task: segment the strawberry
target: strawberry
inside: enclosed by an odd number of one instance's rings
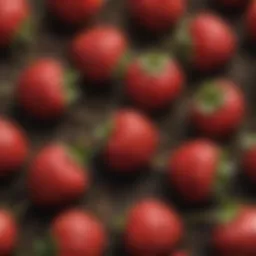
[[[55,243],[57,254],[55,255],[68,256],[72,255],[75,256],[100,256],[104,255],[105,250],[107,246],[107,238],[106,234],[105,229],[98,219],[89,213],[85,211],[73,209],[61,214],[55,219],[52,225],[51,232],[52,238]]]
[[[249,0],[215,0],[216,2],[222,6],[223,6],[227,8],[237,8],[235,9],[241,8],[245,6],[251,1]]]
[[[202,85],[196,93],[192,101],[191,108],[191,119],[193,124],[198,130],[206,135],[213,137],[224,137],[228,135],[238,129],[244,118],[245,112],[245,101],[244,96],[242,92],[238,86],[233,82],[228,80],[222,79],[218,79]]]
[[[47,0],[48,5],[53,14],[55,15],[61,20],[68,24],[77,25],[83,24],[83,23],[87,21],[98,13],[103,5],[103,0],[64,0],[66,1],[58,0]]]
[[[256,208],[249,206],[239,206],[231,215],[225,222],[221,222],[217,225],[213,231],[213,245],[217,252],[219,256],[249,256],[256,255],[256,232],[254,227],[254,223],[256,223]]]
[[[145,165],[149,164],[153,157],[156,151],[158,145],[159,139],[159,135],[156,127],[143,115],[133,110],[123,109],[116,112],[111,122],[111,130],[108,137],[104,150],[104,156],[108,166],[114,170],[123,172],[127,172],[139,169]]]
[[[202,203],[210,199],[213,194],[222,193],[223,185],[227,186],[226,182],[230,177],[230,168],[219,147],[214,143],[205,139],[198,139],[192,141],[186,142],[173,151],[170,156],[168,164],[168,174],[170,182],[178,194],[188,203]]]
[[[13,43],[16,40],[22,40],[27,34],[29,29],[29,21],[31,14],[30,6],[26,0],[0,0],[0,47],[6,47]]]
[[[23,71],[18,80],[18,84],[16,94],[20,106],[29,114],[33,117],[38,119],[47,120],[56,118],[62,115],[67,109],[69,104],[71,104],[77,97],[76,91],[74,87],[75,77],[69,70],[65,70],[61,62],[48,58],[40,59],[34,62]]]
[[[174,256],[188,256],[187,252],[183,251],[178,251],[173,254],[171,255]]]
[[[89,180],[87,170],[83,168],[79,160],[72,149],[60,144],[52,144],[45,147],[37,154],[30,167],[30,170],[28,176],[28,188],[31,199],[36,205],[45,207],[50,206],[62,206],[80,198],[88,190]]]
[[[150,53],[146,54],[135,60],[129,65],[125,77],[126,90],[131,99],[139,106],[144,109],[148,109],[153,110],[165,107],[166,106],[179,96],[183,88],[184,80],[184,76],[183,72],[181,68],[174,60],[170,60],[165,54]]]
[[[187,6],[186,0],[175,0],[177,1],[169,0],[162,0],[160,5],[158,0],[128,0],[129,9],[131,14],[135,19],[138,23],[147,29],[156,32],[162,31],[167,29],[175,25],[181,18],[184,14],[186,9],[186,4]]]
[[[106,80],[110,80],[118,69],[118,67],[122,62],[127,50],[127,41],[123,33],[114,27],[106,26],[92,28],[88,31],[83,32],[76,36],[72,43],[71,50],[71,57],[75,65],[84,76],[88,79],[94,82],[105,82]]]
[[[237,45],[237,39],[235,34],[227,23],[219,17],[208,13],[199,13],[195,17],[183,22],[177,30],[174,40],[174,44],[178,53],[183,60],[192,65],[196,69],[203,72],[208,72],[219,68],[227,63],[231,59],[235,52]]]
[[[181,239],[183,235],[183,226],[182,222],[180,218],[175,211],[163,203],[157,200],[153,199],[147,199],[143,201],[138,203],[133,207],[128,215],[124,236],[125,241],[125,245],[130,255],[137,256],[156,256],[169,255],[173,249]]]
[[[245,21],[247,32],[249,36],[252,40],[256,41],[256,1],[251,1],[251,2],[248,8],[246,15]]]
[[[256,138],[255,134],[250,134],[246,136],[244,141],[243,142],[242,160],[242,164],[243,170],[247,177],[254,183],[256,183]]]
[[[89,212],[78,209],[71,209],[64,212],[57,216],[51,225],[49,236],[45,239],[41,239],[37,241],[34,247],[35,255],[40,255],[77,256],[100,256],[104,255],[105,250],[107,246],[107,238],[105,229],[102,223],[94,216]]]
[[[14,218],[10,212],[6,210],[2,209],[0,209],[0,223],[1,227],[0,232],[0,255],[11,255],[14,251],[16,247],[18,238],[18,229],[17,224]]]
[[[4,176],[10,174],[17,169],[21,167],[24,163],[28,155],[28,142],[26,137],[22,130],[15,124],[11,122],[6,119],[0,118],[0,176]]]

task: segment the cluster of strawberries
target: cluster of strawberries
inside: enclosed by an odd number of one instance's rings
[[[186,81],[184,65],[203,73],[222,68],[234,55],[238,46],[236,35],[228,24],[220,17],[210,13],[203,12],[181,21],[186,11],[187,5],[186,0],[127,0],[127,8],[138,25],[154,33],[163,32],[175,27],[172,42],[173,52],[183,65],[165,54],[158,51],[143,53],[137,57],[131,50],[125,34],[117,28],[109,25],[99,25],[81,32],[71,40],[70,51],[70,59],[74,66],[72,70],[58,60],[51,58],[38,59],[28,66],[21,74],[17,82],[15,97],[21,109],[34,119],[45,121],[53,120],[63,115],[79,95],[76,86],[80,77],[91,83],[98,84],[122,78],[125,92],[133,104],[144,111],[156,111],[167,107],[181,95]],[[211,139],[198,139],[185,143],[174,150],[170,155],[167,166],[167,174],[169,182],[183,200],[191,204],[196,204],[207,201],[214,196],[222,203],[228,201],[224,193],[232,174],[230,160],[223,151],[212,139],[223,138],[236,131],[243,121],[246,111],[246,99],[240,88],[226,77],[206,82],[199,87],[191,98],[188,116],[193,127],[202,134]],[[82,197],[90,187],[90,175],[84,161],[85,155],[70,146],[57,143],[43,147],[31,162],[27,176],[27,185],[31,202],[39,207],[57,207],[66,205]],[[102,156],[109,169],[121,173],[134,172],[152,163],[160,141],[160,135],[158,129],[146,115],[133,109],[123,109],[117,111],[103,128],[100,136]],[[175,251],[183,236],[184,228],[181,218],[174,209],[155,199],[146,199],[131,208],[123,227],[124,243],[129,255],[140,256],[182,256],[189,255],[184,251]],[[51,242],[41,241],[40,250],[35,255],[83,256],[103,256],[109,241],[105,227],[94,215],[82,210],[72,209],[59,215],[53,223],[50,232]],[[249,256],[256,255],[256,231],[253,226],[256,221],[256,207],[225,204],[218,213],[218,223],[213,233],[213,246],[221,256]],[[22,166],[28,157],[29,151],[29,144],[25,134],[17,125],[6,119],[0,118],[0,176],[9,175]],[[31,23],[32,10],[27,0],[0,0],[0,47],[8,47],[15,41],[23,39]],[[103,0],[45,0],[45,4],[52,14],[68,26],[79,26],[97,14],[103,6]],[[8,255],[15,250],[18,238],[18,228],[14,218],[7,210],[0,210],[0,255]],[[251,40],[256,40],[256,1],[242,0],[214,0],[226,8],[240,9],[248,7],[244,27]],[[256,183],[256,141],[254,136],[247,138],[243,150],[243,168],[248,177]]]

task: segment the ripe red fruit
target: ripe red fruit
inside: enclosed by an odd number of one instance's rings
[[[30,7],[27,1],[28,0],[0,0],[0,47],[4,47],[8,46],[16,40],[18,40],[23,36],[23,32],[26,33],[28,28],[27,27],[30,17]]]
[[[56,118],[63,114],[68,107],[76,98],[76,91],[74,87],[75,78],[71,72],[64,69],[63,65],[59,61],[52,59],[40,59],[35,62],[24,70],[20,76],[18,83],[17,92],[16,92],[18,101],[22,108],[30,115],[35,118],[47,120]]]
[[[128,2],[130,11],[132,16],[136,19],[139,24],[148,29],[156,32],[165,30],[171,27],[177,23],[181,18],[184,14],[186,9],[186,0],[162,0],[160,4],[158,0],[129,0]]]
[[[184,61],[190,64],[195,68],[201,71],[206,72],[214,70],[221,67],[225,64],[231,59],[235,52],[237,45],[237,41],[236,36],[228,24],[223,20],[219,17],[214,15],[205,13],[201,13],[181,25],[177,30],[174,40],[177,52],[180,54]]]
[[[256,1],[252,1],[248,8],[246,16],[245,24],[246,22],[247,33],[248,33],[250,38],[256,41]]]
[[[243,93],[237,85],[231,81],[223,79],[219,79],[203,85],[202,86],[195,95],[191,107],[191,120],[194,126],[201,132],[209,136],[214,137],[223,137],[228,135],[238,129],[239,125],[242,123],[245,113],[245,101]]]
[[[94,82],[104,82],[111,79],[118,67],[127,51],[127,42],[125,37],[122,32],[115,28],[110,26],[108,27],[97,27],[79,34],[73,41],[71,49],[71,57],[75,65],[86,78]]]
[[[0,255],[11,255],[14,251],[16,247],[18,238],[18,228],[15,220],[11,213],[5,210],[1,209],[0,212],[0,227],[1,225],[0,234]]]
[[[107,163],[112,170],[127,172],[135,170],[145,165],[149,164],[153,157],[158,145],[159,139],[159,135],[156,127],[143,115],[135,111],[126,109],[127,110],[121,110],[116,113],[111,124],[111,131],[108,138],[104,151],[105,158]]]
[[[241,8],[245,6],[245,5],[249,3],[250,0],[216,0],[216,2],[225,7],[230,8]]]
[[[9,174],[21,167],[24,163],[28,155],[28,144],[27,139],[24,134],[22,130],[15,124],[2,118],[0,120],[0,176],[4,176]]]
[[[103,1],[101,0],[64,0],[66,1],[60,0],[47,0],[50,10],[60,19],[66,23],[74,25],[79,25],[87,21],[91,18],[98,13],[103,5]]]
[[[171,255],[174,256],[188,256],[188,253],[184,251],[178,251],[173,254]]]
[[[170,156],[168,166],[168,173],[170,182],[179,195],[185,200],[190,203],[199,203],[207,201],[215,191],[220,175],[225,175],[225,173],[221,173],[222,169],[221,154],[220,148],[212,142],[204,139],[200,139],[192,141],[186,142],[176,149]]]
[[[34,203],[39,206],[57,206],[67,204],[79,198],[87,191],[89,184],[89,180],[87,172],[82,166],[80,162],[70,148],[57,144],[53,144],[42,149],[32,162],[28,177],[28,183],[29,195]]]
[[[169,255],[174,248],[181,239],[183,235],[183,225],[181,220],[174,210],[170,208],[166,205],[156,200],[149,199],[141,202],[135,205],[131,210],[128,216],[124,235],[125,243],[126,248],[130,255],[137,256],[154,256]]]
[[[217,255],[226,256],[249,256],[256,255],[256,232],[255,228],[256,222],[256,211],[255,207],[240,207],[237,212],[232,218],[225,222],[218,225],[213,232],[213,243],[214,247],[218,253]]]
[[[107,239],[105,229],[98,219],[89,213],[81,210],[70,210],[63,213],[55,219],[52,225],[51,235],[56,247],[57,255],[66,256],[74,255],[79,256],[100,256],[104,255],[105,250],[107,246]]]
[[[125,76],[126,90],[131,99],[139,106],[145,109],[153,110],[165,107],[169,104],[175,99],[179,96],[183,88],[184,80],[184,76],[183,72],[180,67],[174,60],[170,60],[168,57],[163,54],[159,54],[149,53],[137,59],[130,64],[127,71]]]
[[[256,183],[256,138],[255,134],[251,134],[247,136],[246,137],[244,142],[243,140],[244,148],[243,146],[242,159],[242,165],[244,173],[245,173],[253,183]]]

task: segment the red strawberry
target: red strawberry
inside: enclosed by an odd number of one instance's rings
[[[256,255],[256,231],[255,227],[256,223],[256,211],[255,207],[239,207],[236,213],[227,221],[218,225],[213,232],[213,244],[216,249],[218,253],[217,255],[226,256],[251,256]]]
[[[138,105],[143,108],[152,110],[162,108],[166,106],[179,96],[183,88],[184,80],[184,76],[183,72],[178,64],[173,60],[169,60],[168,57],[162,54],[158,54],[150,53],[143,56],[137,59],[129,65],[125,80],[126,82],[126,89],[128,94],[133,101]]]
[[[100,256],[104,255],[105,250],[107,246],[107,239],[105,229],[98,219],[89,213],[84,211],[80,210],[73,209],[63,213],[56,218],[52,225],[52,239],[55,244],[57,253],[52,255],[67,256]]]
[[[5,210],[1,209],[0,212],[0,227],[1,225],[0,234],[0,255],[11,255],[14,251],[16,247],[18,238],[18,228],[15,220],[11,213]]]
[[[245,19],[247,31],[249,35],[252,39],[256,41],[256,1],[252,1],[248,8],[246,16],[246,21]]]
[[[87,172],[82,166],[74,154],[69,148],[59,144],[53,144],[42,149],[32,162],[28,178],[29,195],[34,203],[39,206],[57,206],[66,204],[81,197],[87,190],[89,185],[89,180]]]
[[[0,47],[4,47],[8,46],[16,40],[18,40],[28,32],[27,29],[29,28],[27,27],[30,17],[30,7],[27,1],[28,0],[0,0]]]
[[[135,111],[126,109],[118,111],[114,116],[112,123],[112,128],[105,147],[104,152],[107,163],[112,169],[119,171],[128,172],[139,168],[150,163],[156,151],[158,145],[159,139],[159,135],[156,127],[146,117],[139,113]]]
[[[231,81],[223,79],[219,79],[203,85],[198,91],[195,96],[192,102],[191,111],[191,116],[192,122],[197,129],[203,133],[212,137],[222,137],[226,136],[235,131],[239,127],[243,120],[245,113],[245,101],[243,93],[237,85]]]
[[[227,63],[231,59],[235,52],[236,48],[237,41],[236,36],[232,30],[226,22],[219,17],[212,14],[201,13],[181,25],[177,30],[174,41],[177,48],[177,52],[183,57],[185,62],[192,63],[193,67],[201,71],[211,71],[220,67]]]
[[[141,202],[135,205],[131,210],[128,216],[124,237],[127,250],[132,256],[156,256],[169,255],[173,249],[181,239],[183,235],[183,225],[181,220],[174,210],[170,208],[165,204],[153,199],[149,199]]]
[[[68,107],[68,105],[74,101],[77,95],[74,86],[75,78],[71,72],[67,71],[59,61],[52,59],[39,59],[23,71],[18,81],[17,94],[18,101],[19,103],[25,111],[35,118],[47,120],[56,118],[63,114]]]
[[[225,7],[230,8],[241,8],[245,6],[245,5],[249,3],[250,0],[216,0],[216,2]]]
[[[112,78],[114,74],[122,60],[127,50],[127,42],[125,37],[122,32],[117,29],[113,27],[107,26],[109,27],[96,27],[88,31],[83,32],[76,37],[75,38],[72,44],[71,51],[71,57],[74,62],[76,66],[86,78],[95,82],[103,82]]]
[[[186,0],[162,0],[160,4],[158,0],[129,0],[128,2],[130,11],[132,16],[144,27],[148,29],[156,32],[165,30],[174,25],[179,21],[184,14],[186,9],[186,4],[187,6]]]
[[[171,255],[174,256],[188,256],[187,252],[183,251],[178,251],[173,254]]]
[[[64,0],[66,1],[60,0],[47,0],[50,10],[60,19],[66,23],[70,24],[79,25],[87,21],[92,17],[97,14],[103,5],[103,1],[101,0]]]
[[[0,120],[0,176],[4,176],[9,174],[21,167],[24,163],[28,155],[28,142],[22,130],[15,124],[2,118]]]
[[[210,141],[202,139],[186,142],[177,148],[170,156],[168,166],[168,171],[169,179],[174,188],[183,199],[190,203],[199,203],[207,201],[214,192],[220,192],[216,189],[222,189],[220,182],[225,179],[229,178],[230,170],[226,168],[228,163],[222,159],[221,150],[217,145]]]
[[[246,137],[244,142],[243,140],[244,146],[242,154],[242,166],[245,173],[250,179],[253,183],[256,183],[256,138],[255,134],[251,134],[247,136]]]

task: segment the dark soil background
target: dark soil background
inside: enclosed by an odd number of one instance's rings
[[[35,34],[30,46],[26,48],[20,47],[11,52],[2,51],[0,59],[0,113],[16,120],[28,133],[32,148],[31,157],[42,146],[51,141],[60,140],[69,143],[80,141],[86,143],[90,141],[93,130],[105,120],[116,109],[129,104],[122,93],[122,81],[101,89],[94,89],[88,84],[82,85],[85,89],[81,98],[62,119],[50,124],[45,124],[31,120],[19,111],[15,105],[14,92],[16,79],[22,68],[35,58],[47,56],[60,58],[67,62],[69,41],[76,32],[62,26],[52,19],[45,9],[42,0],[33,0]],[[105,172],[103,167],[97,162],[90,167],[93,178],[92,188],[86,197],[76,204],[95,213],[109,228],[110,236],[115,248],[111,255],[124,255],[121,249],[121,244],[112,230],[114,223],[118,222],[133,203],[142,198],[154,196],[174,205],[184,218],[187,233],[181,247],[188,248],[192,255],[201,256],[210,254],[209,242],[210,236],[210,225],[193,223],[189,216],[215,207],[214,202],[210,204],[191,208],[180,202],[165,182],[164,165],[157,166],[135,177],[119,178]],[[199,136],[189,128],[186,112],[188,100],[199,83],[205,79],[218,76],[225,76],[231,78],[239,84],[245,92],[248,102],[248,115],[244,124],[240,131],[221,143],[224,147],[228,148],[235,166],[239,166],[239,137],[244,131],[251,130],[255,127],[255,118],[256,110],[255,106],[256,96],[255,84],[256,76],[256,56],[252,46],[247,41],[243,26],[243,14],[239,13],[232,13],[218,9],[211,5],[209,0],[190,0],[188,15],[204,10],[209,10],[215,12],[225,18],[233,27],[239,35],[239,50],[230,65],[216,73],[204,77],[188,69],[187,88],[182,97],[169,108],[160,113],[151,116],[157,124],[162,134],[162,141],[158,157],[164,161],[170,150],[188,138]],[[167,41],[171,39],[172,31],[167,32],[163,37],[157,37],[146,33],[135,26],[129,19],[125,6],[125,0],[106,0],[105,7],[96,19],[88,25],[105,23],[114,24],[124,29],[127,33],[134,51],[140,52],[155,48],[165,50],[171,54]],[[41,211],[30,206],[19,218],[21,225],[21,238],[19,250],[28,256],[35,254],[31,252],[33,241],[44,236],[52,219],[57,213]],[[21,174],[0,183],[0,204],[11,208],[18,214],[21,208],[27,205],[27,199],[25,186],[26,166]],[[237,174],[234,183],[233,194],[239,199],[253,202],[254,192],[240,176],[238,167],[236,167]]]

